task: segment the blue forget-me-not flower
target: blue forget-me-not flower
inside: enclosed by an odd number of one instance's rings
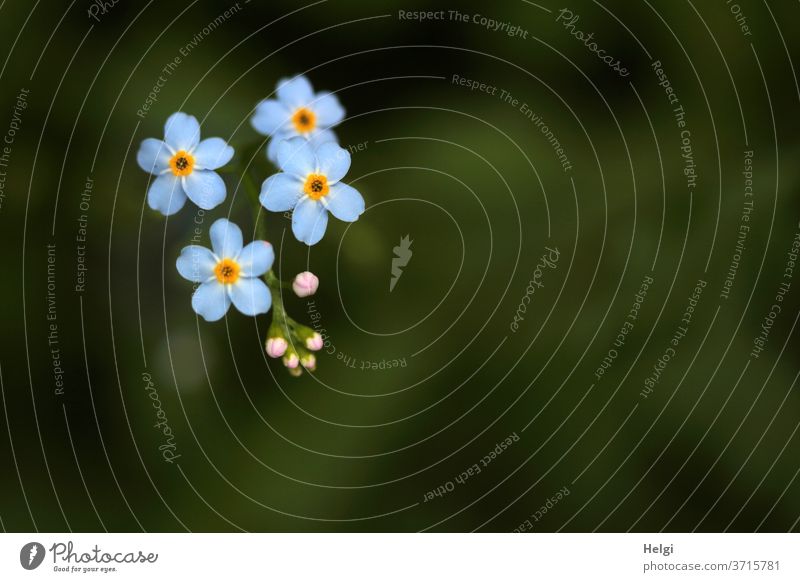
[[[257,239],[244,247],[242,233],[238,226],[226,219],[217,219],[210,228],[212,250],[196,245],[184,247],[176,263],[178,272],[186,279],[199,284],[192,297],[192,306],[195,312],[208,321],[217,321],[226,314],[232,303],[243,314],[253,316],[268,312],[272,304],[270,290],[261,278],[272,266],[274,259],[274,252],[271,244]]]
[[[215,170],[227,164],[234,156],[234,149],[221,138],[215,137],[200,141],[200,126],[196,118],[178,111],[170,116],[165,125],[164,140],[148,138],[143,141],[137,154],[137,162],[142,169],[156,176],[150,186],[147,196],[149,206],[167,216],[174,214],[184,206],[187,197],[199,207],[208,211],[224,201],[226,194],[225,183]]]
[[[264,180],[259,200],[268,211],[283,212],[293,209],[292,220],[292,229],[296,238],[308,245],[315,245],[325,233],[329,212],[339,219],[348,222],[356,221],[365,209],[364,199],[356,189],[341,182],[350,167],[351,159],[348,151],[332,142],[323,143],[316,148],[304,138],[298,137],[280,142],[277,152],[278,165],[282,171]]]
[[[267,156],[273,163],[277,163],[277,150],[281,141],[295,137],[302,137],[310,141],[315,147],[327,142],[337,142],[336,135],[329,128],[337,124],[344,118],[345,112],[335,95],[327,92],[314,93],[312,86],[306,77],[301,75],[290,79],[283,79],[278,82],[276,92],[277,99],[268,99],[259,103],[251,120],[251,124],[258,132],[271,138],[267,148]]]

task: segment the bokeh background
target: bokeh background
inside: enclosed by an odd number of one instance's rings
[[[0,4],[0,134],[6,136],[0,228],[3,255],[0,447],[0,520],[7,531],[785,531],[797,528],[799,512],[798,273],[786,276],[798,227],[798,105],[796,3],[755,1],[524,2],[320,1],[51,3],[8,0]],[[204,136],[223,136],[241,153],[266,143],[248,124],[255,104],[272,93],[279,78],[302,73],[320,90],[335,91],[349,114],[336,133],[354,151],[349,180],[367,200],[367,212],[353,226],[332,220],[322,242],[310,249],[293,240],[287,217],[260,214],[278,254],[275,271],[285,279],[310,268],[323,282],[312,302],[287,296],[290,314],[310,324],[313,310],[328,342],[315,373],[293,378],[262,349],[270,317],[247,318],[234,311],[215,325],[197,319],[190,307],[191,286],[177,275],[173,262],[197,226],[204,234],[214,218],[230,216],[251,239],[256,220],[237,173],[226,176],[229,194],[222,206],[204,214],[191,205],[167,220],[145,206],[147,179],[134,160],[141,139],[162,136],[164,120],[178,109],[200,118]],[[684,112],[697,182],[689,188],[674,109],[652,65],[659,60]],[[707,282],[685,333],[647,398],[645,383],[677,332],[698,279]],[[392,250],[408,234],[414,255],[390,293]],[[630,71],[623,78],[569,31],[582,30]],[[624,344],[613,345],[646,277],[653,280]],[[171,463],[166,460],[148,377],[173,434]],[[542,118],[571,162],[566,171],[546,134],[525,115],[523,104]],[[150,110],[138,116],[162,69],[180,57]],[[257,183],[275,171],[261,154],[244,162]],[[85,214],[85,287],[78,292],[79,232]],[[444,20],[414,21],[399,12],[444,9]],[[515,330],[511,325],[532,278],[540,282]],[[481,24],[481,15],[519,28],[514,37]],[[494,95],[453,83],[454,75],[498,88]],[[545,248],[558,249],[558,262],[535,273]],[[750,355],[766,318],[769,332],[760,356]],[[752,197],[746,194],[746,151],[752,152]],[[598,380],[595,372],[613,347],[613,363]],[[581,17],[565,29],[562,7]],[[492,459],[490,453],[511,434],[513,443]]]

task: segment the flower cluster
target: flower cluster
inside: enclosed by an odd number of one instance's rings
[[[329,213],[346,223],[356,221],[365,210],[364,199],[356,189],[342,182],[352,164],[349,152],[340,146],[332,129],[344,119],[345,112],[336,96],[327,92],[316,93],[304,75],[278,81],[274,97],[258,103],[251,120],[252,128],[269,138],[265,156],[281,170],[266,178],[259,192],[250,192],[256,203],[273,212],[292,211],[292,231],[298,240],[310,246],[319,242],[325,234]],[[319,334],[289,317],[283,304],[282,288],[290,286],[298,297],[308,297],[318,291],[319,279],[308,271],[298,274],[290,285],[277,279],[272,270],[275,255],[271,243],[258,239],[244,246],[241,228],[221,217],[210,228],[211,249],[196,245],[184,246],[176,262],[178,274],[197,285],[190,301],[194,311],[207,322],[218,321],[226,315],[232,305],[244,315],[255,316],[273,311],[265,348],[269,357],[280,358],[292,375],[317,368],[314,353],[322,348],[323,342]],[[144,139],[137,154],[138,166],[153,176],[147,194],[148,206],[166,216],[174,215],[184,207],[187,199],[206,212],[225,202],[227,191],[223,176],[236,152],[222,137],[200,138],[200,122],[193,116],[177,111],[166,120],[163,139]]]

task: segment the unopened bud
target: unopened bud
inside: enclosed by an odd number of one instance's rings
[[[318,333],[314,332],[312,336],[308,337],[305,342],[306,347],[310,350],[315,351],[320,350],[323,346],[323,340],[322,336]]]
[[[316,357],[312,354],[306,354],[300,361],[303,367],[310,371],[314,371],[316,368]]]
[[[276,337],[274,338],[269,338],[266,343],[266,351],[267,355],[273,358],[277,358],[282,357],[285,353],[288,347],[288,343],[284,338],[280,337]]]
[[[283,358],[283,362],[286,367],[292,369],[297,368],[299,364],[299,359],[298,355],[294,352],[288,352]]]
[[[315,294],[319,285],[319,277],[308,271],[297,274],[292,284],[292,287],[295,293],[299,297],[307,297]]]

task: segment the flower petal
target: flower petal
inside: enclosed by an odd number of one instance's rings
[[[365,211],[365,203],[363,198],[359,192],[352,187],[342,183],[337,183],[330,187],[330,191],[328,195],[323,198],[325,205],[336,218],[348,222],[354,222]]]
[[[285,105],[291,109],[302,106],[306,106],[314,99],[313,89],[309,81],[305,76],[300,75],[290,79],[284,78],[279,81],[277,87],[277,95],[279,100]]]
[[[266,179],[262,185],[261,192],[259,198],[260,202],[267,210],[275,212],[283,212],[292,209],[303,194],[303,184],[298,177],[282,173],[277,173]]]
[[[303,179],[309,174],[316,170],[317,163],[315,154],[312,146],[304,137],[296,137],[279,142],[277,148],[278,166],[285,172],[299,177]]]
[[[322,174],[326,175],[329,184],[336,183],[344,177],[350,168],[351,162],[351,156],[349,151],[332,142],[322,143],[316,150],[316,153],[319,169]]]
[[[214,269],[218,260],[211,251],[204,247],[196,245],[191,245],[183,248],[176,262],[177,269],[180,275],[186,279],[193,282],[203,282],[214,276]]]
[[[277,166],[278,165],[277,158],[277,151],[278,147],[283,140],[289,137],[294,137],[290,134],[279,134],[272,137],[269,142],[266,149],[266,155],[269,161],[270,161]]]
[[[234,154],[234,150],[223,138],[213,137],[201,141],[193,153],[197,166],[201,169],[206,169],[215,170],[227,164],[232,158]]]
[[[241,270],[241,275],[245,277],[258,277],[264,274],[271,268],[274,261],[274,250],[271,244],[265,241],[257,240],[245,246],[240,253],[237,260]]]
[[[181,112],[177,112],[170,116],[166,122],[164,131],[165,137],[164,141],[176,151],[183,150],[188,151],[196,147],[200,139],[200,127],[199,123],[195,117]]]
[[[227,312],[230,306],[231,301],[225,289],[225,286],[215,279],[213,279],[201,284],[195,291],[191,301],[192,307],[197,314],[207,321],[212,322],[221,319]]]
[[[188,197],[199,207],[205,210],[210,210],[222,203],[226,196],[226,189],[225,184],[221,177],[215,172],[210,170],[195,170],[190,174],[183,178],[184,189]]]
[[[255,112],[250,121],[255,130],[263,135],[270,136],[285,131],[290,128],[291,115],[290,110],[283,104],[279,101],[272,99],[268,99],[263,101],[257,105]]]
[[[175,214],[183,207],[186,201],[186,195],[184,191],[179,178],[170,173],[160,175],[154,179],[148,191],[147,197],[148,205],[154,210],[160,211],[163,215],[168,216]]]
[[[317,117],[317,124],[327,127],[338,123],[345,117],[345,111],[338,99],[335,95],[327,92],[321,92],[316,94],[315,98],[311,105],[311,107]]]
[[[321,145],[328,142],[338,143],[338,139],[335,133],[329,129],[319,129],[312,132],[309,138],[308,138],[315,150]]]
[[[272,303],[270,291],[264,282],[260,279],[256,278],[242,277],[234,284],[227,286],[227,291],[236,308],[242,313],[249,316],[253,316],[268,312]]]
[[[286,130],[282,130],[273,136],[267,147],[266,154],[268,159],[273,163],[278,165],[278,147],[282,141],[296,137],[303,137],[309,141],[313,149],[324,143],[331,142],[338,143],[338,139],[336,135],[332,130],[326,129],[316,129],[306,136],[301,136],[292,126]]]
[[[142,169],[147,172],[153,174],[158,174],[169,167],[169,161],[172,155],[170,149],[164,141],[152,138],[148,138],[143,140],[137,153],[137,162]]]
[[[294,210],[292,220],[292,230],[298,240],[310,246],[316,244],[321,239],[325,232],[328,220],[328,214],[324,206],[319,202],[306,197],[298,203]]]
[[[209,232],[213,251],[220,259],[237,257],[242,250],[243,246],[243,240],[242,233],[239,227],[235,224],[226,219],[222,218],[215,221],[212,225]]]

